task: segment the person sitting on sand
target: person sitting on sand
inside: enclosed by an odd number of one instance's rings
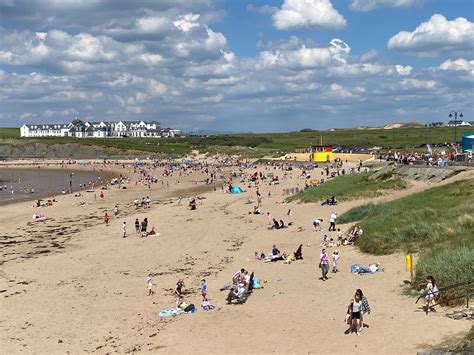
[[[147,236],[158,236],[161,234],[155,231],[155,227],[153,226],[150,232],[147,233]]]
[[[196,203],[196,199],[194,198],[192,199],[190,200],[192,201],[190,201],[188,206],[189,210],[196,210],[197,206]]]
[[[246,270],[242,268],[241,270],[236,272],[232,277],[232,283],[235,285],[239,283],[241,275],[243,275],[245,271]]]
[[[261,211],[259,207],[258,206],[254,206],[253,213],[253,214],[258,215],[262,214],[261,213]]]
[[[282,229],[286,228],[285,224],[284,224],[283,220],[280,220],[280,223],[278,229]]]
[[[273,219],[273,227],[271,228],[275,229],[279,229],[280,225],[278,221],[275,219]]]

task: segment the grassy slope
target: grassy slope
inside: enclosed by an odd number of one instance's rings
[[[364,233],[357,244],[363,251],[376,254],[386,254],[399,250],[420,251],[420,258],[417,264],[416,275],[416,287],[420,288],[424,283],[425,277],[430,274],[436,278],[440,286],[445,286],[466,280],[474,275],[474,206],[472,202],[474,197],[474,180],[465,180],[434,188],[397,200],[376,205],[370,204],[354,208],[339,217],[339,223],[346,223],[359,221]]]
[[[339,145],[347,147],[368,147],[372,146],[397,147],[415,146],[424,143],[434,142],[432,143],[452,142],[454,137],[453,128],[443,127],[434,129],[420,128],[404,128],[388,130],[380,129],[348,129],[332,131],[291,132],[285,133],[251,134],[242,134],[207,137],[188,137],[181,139],[165,139],[159,140],[151,138],[138,139],[134,138],[126,139],[80,139],[76,140],[69,138],[35,139],[22,139],[21,142],[45,142],[50,144],[77,141],[87,145],[111,146],[122,149],[127,149],[131,147],[134,149],[152,152],[160,152],[180,154],[187,153],[192,149],[204,151],[212,150],[216,147],[228,146],[242,146],[256,149],[247,149],[240,152],[252,156],[261,156],[278,152],[291,152],[299,148],[306,148],[311,145],[319,144],[322,135],[324,144]],[[0,128],[0,138],[14,138],[19,136],[19,129]],[[458,127],[458,140],[462,133],[473,131],[473,127]],[[151,141],[151,145],[144,144]],[[158,140],[161,145],[156,145]]]
[[[377,196],[381,195],[383,191],[406,188],[407,183],[399,177],[394,178],[380,179],[369,180],[370,173],[360,173],[341,176],[335,178],[325,183],[315,187],[312,187],[289,198],[288,201],[298,200],[305,202],[311,202],[318,203],[322,201],[327,197],[335,195],[339,201],[344,201]]]

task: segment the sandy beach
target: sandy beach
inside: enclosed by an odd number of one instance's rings
[[[117,164],[106,169],[132,178],[124,190],[115,185],[104,191],[104,199],[98,198],[96,193],[84,193],[79,198],[72,195],[59,196],[55,205],[39,209],[48,219],[44,221],[32,221],[31,217],[35,210],[28,201],[0,207],[1,270],[0,275],[0,324],[2,353],[150,352],[155,353],[332,353],[411,354],[428,349],[467,331],[471,325],[468,321],[456,321],[445,317],[442,307],[427,317],[415,304],[413,298],[401,295],[403,282],[411,277],[405,266],[405,256],[401,253],[384,256],[365,255],[352,246],[338,247],[341,256],[338,274],[329,273],[329,281],[321,282],[318,262],[321,238],[327,232],[329,215],[334,211],[341,213],[368,200],[344,202],[332,207],[298,203],[282,204],[284,188],[304,187],[305,180],[300,178],[298,169],[287,172],[287,177],[274,187],[265,182],[260,188],[263,198],[262,215],[249,214],[254,204],[245,204],[248,198],[255,202],[255,189],[233,180],[247,192],[235,195],[224,193],[222,177],[213,184],[206,184],[207,175],[203,170],[180,176],[176,174],[148,187],[137,183],[140,176],[130,167]],[[254,291],[243,305],[227,305],[221,287],[230,283],[233,274],[242,268],[254,272],[264,287]],[[373,311],[363,319],[367,326],[359,336],[344,334],[348,327],[343,321],[347,306],[357,288],[362,288]],[[178,279],[185,279],[185,300],[196,305],[197,313],[161,318],[159,312],[175,306],[173,290]],[[282,262],[266,263],[254,259],[254,251],[270,252],[274,243],[283,251],[292,252],[303,243],[303,259],[287,265]],[[367,265],[378,261],[386,270],[372,275],[362,276],[350,274],[350,264]],[[142,238],[134,232],[134,220],[146,218],[161,235]],[[379,197],[375,200],[396,199],[434,185],[412,181],[408,190]],[[205,312],[201,307],[200,282],[203,277],[207,280],[209,298],[215,309]],[[276,219],[294,223],[288,229],[267,230],[267,211]],[[150,196],[151,208],[135,207],[133,200]],[[188,210],[188,197],[202,195],[195,211]],[[311,224],[316,217],[324,218],[323,232],[315,232]],[[147,275],[153,276],[155,295],[147,296]],[[443,182],[474,177],[471,170]],[[102,221],[105,211],[112,217],[108,226]],[[127,222],[127,238],[122,238],[122,222]],[[226,167],[223,175],[227,176],[238,167]],[[284,170],[273,170],[274,174],[283,178]],[[111,213],[116,204],[120,210],[116,217]],[[244,172],[265,171],[263,166]],[[321,171],[317,169],[310,173],[317,178]],[[350,226],[340,225],[345,232]],[[289,208],[294,215],[286,216]],[[154,174],[161,175],[161,167]]]

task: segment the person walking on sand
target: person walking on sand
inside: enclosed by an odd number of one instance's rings
[[[102,190],[100,193],[100,198],[103,199],[104,199],[104,193]]]
[[[348,313],[350,316],[350,329],[349,334],[351,335],[355,328],[355,333],[360,336],[361,322],[362,297],[360,290],[357,290],[348,308]]]
[[[126,221],[124,221],[122,225],[122,238],[125,238],[126,236]]]
[[[434,300],[438,295],[439,291],[434,278],[433,276],[428,276],[426,280],[427,280],[427,284],[425,288],[425,302],[426,300],[425,311],[427,315],[430,310],[435,313],[434,304]]]
[[[327,273],[328,275],[329,267],[329,259],[326,249],[322,249],[319,260],[319,267],[321,268],[322,274],[322,278],[320,278],[324,281],[328,280]]]
[[[140,223],[138,218],[137,217],[134,224],[135,226],[135,230],[137,234],[140,234]]]
[[[340,256],[338,252],[338,250],[334,250],[334,251],[332,255],[332,261],[333,265],[332,270],[333,273],[337,273],[338,271],[337,264],[338,266]]]
[[[203,300],[203,302],[207,302],[208,301],[207,296],[207,285],[205,279],[202,279],[201,282],[201,293]]]
[[[272,216],[270,212],[267,212],[268,228],[270,229],[273,225],[273,220]]]
[[[146,295],[150,296],[154,294],[155,293],[153,289],[154,284],[153,283],[151,276],[149,275],[147,278],[147,282],[148,294]]]
[[[330,226],[328,230],[331,231],[336,231],[336,224],[337,216],[337,212],[333,212],[330,216],[329,222],[330,220]]]
[[[109,219],[110,220],[108,215],[106,212],[103,218],[103,219],[105,223],[107,227],[109,223]]]

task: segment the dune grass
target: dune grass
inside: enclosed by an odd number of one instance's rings
[[[414,289],[421,289],[425,284],[426,275],[433,275],[438,283],[439,287],[447,286],[472,279],[474,274],[474,180],[464,180],[437,187],[397,200],[380,204],[369,204],[353,208],[339,217],[338,222],[343,223],[358,222],[364,231],[363,235],[358,239],[357,244],[362,251],[374,254],[388,254],[399,250],[407,252],[421,252],[416,267]],[[457,290],[442,295],[441,301],[445,301],[452,296],[461,296],[464,290]]]
[[[358,244],[362,251],[377,254],[387,254],[399,250],[415,251],[433,246],[440,248],[453,244],[474,243],[474,205],[472,201],[474,194],[474,180],[465,180],[430,189],[401,199],[380,204],[369,204],[353,208],[339,217],[338,222],[343,223],[359,222],[364,231],[363,237],[359,239]]]
[[[407,183],[399,177],[386,175],[376,179],[370,179],[371,173],[360,173],[358,174],[342,175],[335,178],[318,186],[312,187],[289,198],[288,201],[299,200],[306,203],[317,203],[322,201],[326,198],[335,195],[338,201],[345,201],[378,196],[389,190],[399,190],[407,187]]]

